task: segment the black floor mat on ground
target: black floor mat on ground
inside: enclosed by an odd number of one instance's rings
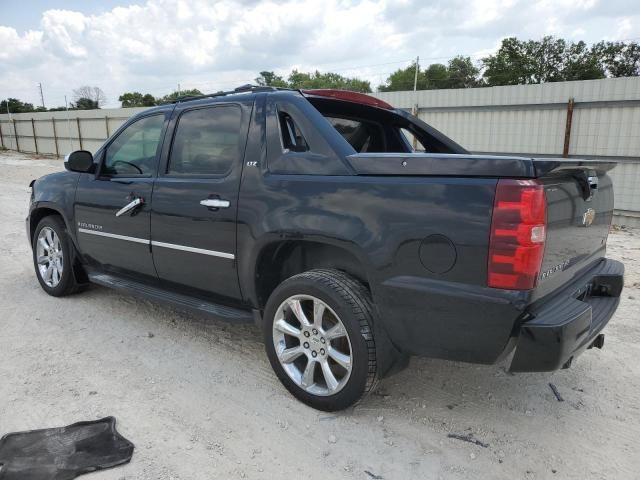
[[[116,431],[116,421],[114,417],[107,417],[100,420],[76,423],[65,427],[20,432],[7,434],[0,439],[0,480],[71,480],[82,474],[113,467],[130,462],[135,446]]]

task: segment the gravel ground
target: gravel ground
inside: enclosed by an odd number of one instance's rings
[[[355,408],[335,415],[315,411],[294,400],[281,386],[269,366],[256,327],[195,318],[151,303],[98,287],[62,300],[47,296],[37,284],[24,229],[29,179],[62,169],[61,161],[0,152],[0,293],[0,433],[57,426],[112,415],[117,417],[119,431],[137,445],[131,464],[86,476],[94,480],[121,479],[304,478],[391,479],[582,478],[640,479],[640,323],[640,231],[614,230],[609,238],[609,255],[627,263],[626,288],[618,311],[607,328],[605,349],[585,352],[571,369],[553,373],[509,375],[504,365],[482,366],[415,358],[408,369],[380,384],[378,390]],[[449,434],[471,435],[486,447],[451,438]],[[559,403],[548,385],[551,381],[565,400]]]

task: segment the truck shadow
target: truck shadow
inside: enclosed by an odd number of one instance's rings
[[[524,374],[512,374],[508,372],[509,359],[495,365],[479,365],[425,358],[412,358],[409,366],[397,374],[381,380],[374,392],[357,405],[354,411],[404,410],[441,409],[445,412],[463,410],[468,407],[507,410],[525,414],[538,408],[541,400],[550,408],[556,408],[558,401],[548,384],[555,381],[563,394],[568,391],[567,400],[572,402],[580,388],[582,370],[579,364],[566,371]],[[273,383],[279,383],[267,360],[262,339],[262,332],[256,325],[249,323],[231,323],[208,316],[187,312],[165,305],[122,294],[101,287],[91,287],[81,295],[87,303],[117,302],[125,316],[130,309],[132,320],[144,318],[145,326],[161,334],[171,335],[170,331],[178,329],[184,337],[223,346],[242,360],[247,360],[259,365],[266,378],[272,378]],[[288,395],[283,387],[283,395]]]
[[[396,375],[382,380],[377,390],[371,397],[370,407],[378,407],[395,403],[401,409],[417,410],[438,408],[444,411],[487,410],[510,411],[532,417],[537,410],[555,411],[562,402],[567,406],[578,410],[585,406],[581,400],[583,389],[580,385],[589,384],[589,376],[579,364],[570,369],[553,372],[527,373],[512,374],[508,370],[510,359],[494,365],[479,365],[424,358],[412,358],[410,366]],[[561,399],[556,396],[550,384],[554,385]]]

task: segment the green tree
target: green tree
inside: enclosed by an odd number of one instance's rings
[[[564,66],[566,58],[567,45],[564,39],[556,39],[550,36],[546,36],[539,42],[530,40],[526,42],[526,49],[529,57],[531,68],[531,81],[528,83],[538,83],[560,81],[564,80]]]
[[[482,85],[478,78],[479,74],[479,70],[473,63],[470,57],[457,56],[449,61],[447,65],[439,64],[431,64],[424,69],[419,71],[416,84],[417,90],[455,88],[466,88]],[[384,84],[379,86],[379,91],[390,91],[413,90],[416,70],[415,61],[409,66],[402,69],[398,69],[389,76]]]
[[[384,92],[392,91],[413,90],[416,68],[416,63],[414,62],[406,68],[396,70],[386,79],[385,84],[379,86],[377,90]],[[423,90],[427,89],[426,78],[419,71],[417,85],[417,90]]]
[[[578,42],[569,44],[565,53],[565,61],[564,66],[563,79],[568,81],[573,80],[586,80],[604,78],[605,72],[602,63],[593,49],[589,49],[585,42],[580,41]]]
[[[282,77],[277,75],[272,71],[261,71],[258,77],[254,78],[256,83],[261,86],[268,86],[281,87],[285,88],[289,86],[287,83]]]
[[[90,98],[80,97],[72,105],[71,109],[80,110],[90,110],[99,108],[98,102]]]
[[[0,103],[0,114],[7,114],[7,102],[8,104],[8,109],[10,113],[21,113],[32,112],[36,111],[33,104],[25,102],[15,98],[9,98],[6,100],[2,100]]]
[[[175,101],[179,97],[200,96],[204,94],[198,89],[191,89],[189,90],[185,90],[175,91],[156,100],[158,104],[164,102],[168,102]]]
[[[73,90],[74,99],[78,109],[89,109],[89,105],[93,105],[92,109],[98,109],[107,101],[104,92],[97,86],[92,87],[87,85],[88,86],[82,86]]]
[[[122,108],[141,107],[153,106],[156,105],[156,99],[150,94],[143,94],[139,92],[127,92],[123,94],[118,99],[121,103]]]
[[[422,75],[425,79],[426,89],[436,89],[449,88],[449,72],[446,65],[440,64],[430,64],[427,68]]]
[[[530,60],[530,52],[527,44],[513,37],[503,39],[500,47],[496,53],[482,59],[485,70],[483,75],[488,85],[492,86],[497,85],[513,85],[531,83],[532,66]]]
[[[288,78],[288,87],[295,89],[342,89],[355,91],[365,93],[371,93],[371,86],[369,81],[361,80],[357,78],[349,78],[333,72],[322,73],[316,70],[315,72],[300,72],[294,69],[290,74]]]
[[[494,54],[482,59],[484,70],[483,76],[488,85],[502,85],[531,84],[558,81],[595,79],[609,77],[634,76],[640,75],[640,47],[637,43],[611,42],[599,42],[590,48],[583,42],[568,42],[563,39],[548,36],[539,41],[532,40],[522,41],[512,37],[504,39],[498,51]]]
[[[153,106],[157,105],[156,98],[152,95],[147,93],[143,96],[142,101],[142,106],[147,107]]]
[[[448,62],[448,77],[447,88],[468,88],[480,86],[482,83],[479,79],[480,71],[473,63],[470,57],[456,56]]]
[[[612,77],[636,76],[640,75],[640,44],[633,42],[628,43],[620,42],[599,42],[592,47],[593,54],[598,60],[608,75]]]

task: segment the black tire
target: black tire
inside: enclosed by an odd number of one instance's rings
[[[61,218],[56,215],[51,215],[43,218],[38,224],[35,230],[32,241],[32,249],[34,266],[37,278],[42,288],[47,294],[57,297],[65,296],[75,292],[78,288],[73,269],[73,246],[67,232],[66,226]],[[54,231],[59,240],[62,251],[62,263],[63,267],[61,276],[59,282],[54,286],[50,286],[46,284],[38,268],[37,245],[39,234],[46,226]]]
[[[270,296],[264,313],[263,330],[267,355],[274,371],[282,383],[297,399],[314,408],[325,411],[334,411],[341,410],[353,405],[374,388],[377,378],[376,353],[373,332],[373,309],[370,293],[363,284],[341,271],[328,269],[321,269],[310,271],[293,276],[281,283]],[[346,329],[350,343],[352,370],[342,389],[332,395],[317,395],[310,393],[294,382],[284,369],[278,358],[274,341],[273,325],[278,308],[286,300],[295,295],[309,295],[321,300],[335,312]]]

